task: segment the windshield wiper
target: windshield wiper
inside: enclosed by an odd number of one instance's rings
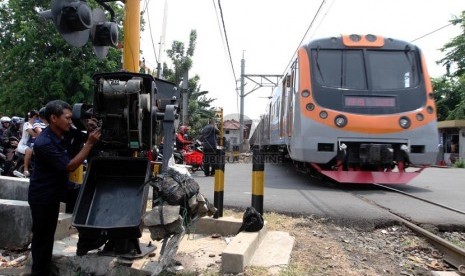
[[[318,72],[323,84],[326,84],[320,67],[319,62],[319,55],[320,47],[318,46],[316,51],[316,55],[315,59],[316,65]]]

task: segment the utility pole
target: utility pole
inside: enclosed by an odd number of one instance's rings
[[[239,138],[240,146],[241,153],[244,149],[244,102],[246,96],[260,88],[265,87],[270,87],[274,88],[274,87],[278,86],[279,80],[283,75],[273,75],[257,74],[253,74],[245,75],[245,64],[244,53],[241,62],[241,75],[240,82],[241,80],[240,99],[240,116],[239,120],[240,126],[240,140]],[[252,81],[255,85],[250,92],[244,93],[245,85],[245,78]],[[259,80],[254,79],[258,78]]]
[[[183,73],[182,90],[182,124],[187,126],[188,120],[188,88],[189,90],[188,83],[188,70],[187,70]]]
[[[241,83],[240,92],[241,90],[240,99],[240,116],[239,120],[240,128],[240,135],[239,140],[240,150],[241,152],[245,149],[243,144],[244,140],[243,135],[244,137],[244,89],[245,83],[244,85],[245,68],[245,64],[244,53],[243,51],[243,56],[241,60]]]
[[[157,69],[157,78],[160,79],[162,78],[162,55],[164,48],[166,33],[167,19],[168,11],[168,7],[167,0],[165,0],[164,7],[164,11],[162,29],[162,34],[160,38],[159,51]]]

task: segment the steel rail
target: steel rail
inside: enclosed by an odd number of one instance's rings
[[[465,249],[459,247],[453,244],[437,235],[426,230],[395,213],[389,209],[379,204],[360,195],[355,195],[370,204],[387,211],[396,219],[412,230],[425,238],[439,250],[443,253],[443,257],[444,261],[455,267],[460,273],[465,274]]]
[[[431,200],[424,199],[416,196],[391,187],[386,186],[381,184],[380,184],[375,183],[371,184],[389,190],[408,196],[437,206],[465,215],[465,211],[459,210],[442,204],[430,201]]]
[[[458,269],[460,273],[465,273],[465,250],[434,234],[410,222],[394,213],[390,212],[392,214],[405,225],[417,233],[421,235],[427,239],[439,250],[443,253],[443,257],[444,261],[445,261]]]

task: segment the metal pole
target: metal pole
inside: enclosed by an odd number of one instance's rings
[[[241,85],[240,104],[240,116],[239,120],[240,126],[240,135],[239,140],[240,150],[242,153],[244,146],[243,144],[244,130],[244,86],[245,62],[244,55],[243,53],[243,57],[241,60]]]
[[[140,36],[140,1],[136,0],[129,0],[131,1],[126,1],[125,6],[124,34],[123,57],[123,69],[129,72],[138,73],[140,68],[139,64]]]
[[[187,70],[183,73],[182,90],[182,123],[183,125],[187,125],[188,123],[188,72]]]
[[[168,4],[167,0],[165,0],[164,5],[164,11],[162,29],[162,34],[160,38],[159,51],[157,69],[157,78],[160,79],[162,78],[162,55],[164,48],[166,33],[167,22],[168,10]]]

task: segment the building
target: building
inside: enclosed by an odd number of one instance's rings
[[[231,119],[229,120],[224,121],[223,127],[224,135],[229,142],[230,147],[237,146],[239,146],[240,140],[240,122],[233,119]],[[244,132],[244,144],[248,144],[248,140],[250,135],[250,131],[252,126],[252,120],[244,120],[244,128],[243,126]]]
[[[445,121],[438,122],[439,140],[441,145],[443,145],[443,159],[448,166],[455,162],[458,158],[465,159],[465,120],[449,120]]]

